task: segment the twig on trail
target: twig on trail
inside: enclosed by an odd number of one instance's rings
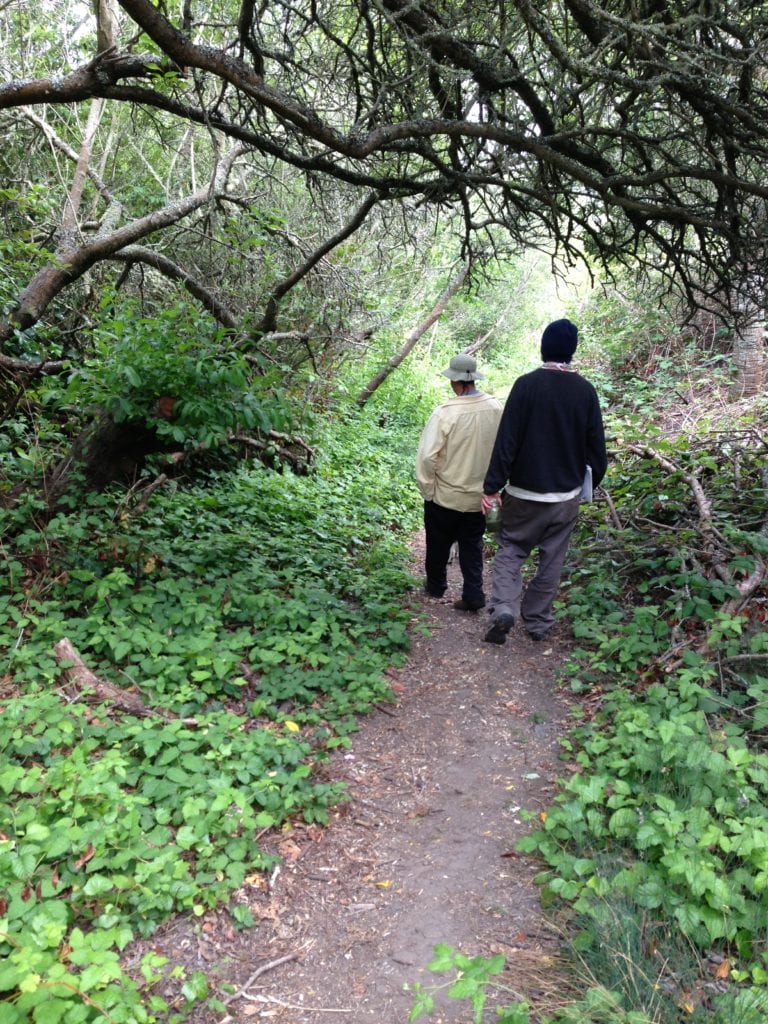
[[[728,665],[737,662],[748,662],[755,661],[759,662],[768,660],[768,653],[764,652],[759,653],[743,654],[739,655],[723,656],[721,659],[724,665]]]
[[[615,528],[621,530],[623,527],[617,511],[609,493],[604,488],[600,488],[600,496],[606,501],[609,509],[611,519]]]
[[[722,608],[723,614],[736,614],[762,586],[768,576],[768,565],[764,559],[755,555],[756,566],[749,577],[736,583],[735,586],[739,596],[727,602]]]
[[[390,811],[388,811],[378,802],[361,797],[355,797],[356,802],[373,808],[380,814],[382,814],[391,818],[398,816]]]
[[[374,708],[379,711],[389,716],[394,718],[398,717],[397,713],[389,709],[385,706],[381,704],[373,704]]]
[[[121,689],[95,675],[85,664],[82,658],[69,639],[63,638],[54,645],[53,652],[65,678],[75,686],[80,693],[84,694],[86,699],[98,702],[105,702],[139,717],[145,717],[156,713],[146,706],[137,695]]]
[[[703,539],[704,545],[702,555],[711,566],[716,576],[727,585],[731,586],[735,585],[733,575],[726,563],[726,552],[734,553],[735,550],[714,523],[711,500],[707,496],[699,479],[693,472],[688,472],[665,456],[649,446],[629,444],[627,450],[640,456],[654,460],[670,474],[677,474],[690,487],[699,515],[699,531]],[[765,567],[758,558],[758,567],[748,581],[744,581],[736,586],[744,600],[735,600],[723,609],[728,614],[733,614],[740,604],[744,604],[765,578]]]
[[[728,543],[714,525],[712,514],[712,504],[697,476],[692,472],[687,472],[680,466],[650,446],[630,444],[626,448],[637,455],[654,460],[670,474],[678,474],[688,485],[693,495],[699,514],[700,531],[707,541],[717,538],[726,547]]]
[[[249,995],[244,993],[242,997],[250,1001],[274,1004],[282,1007],[315,1013],[329,1013],[350,1014],[355,1011],[351,1009],[341,1008],[310,1007],[306,1005],[289,1003],[270,996],[260,995]]]
[[[222,1001],[226,1005],[241,997],[245,997],[247,991],[258,977],[271,970],[288,962],[294,961],[299,958],[299,952],[295,951],[281,957],[263,964],[258,967],[248,979],[246,983],[236,992],[228,996]],[[229,1017],[224,1020],[232,1020]],[[220,1024],[226,1024],[223,1020]]]
[[[260,453],[266,455],[269,448],[273,449],[276,458],[293,466],[295,472],[301,474],[307,472],[309,465],[315,457],[315,450],[308,445],[301,437],[288,435],[271,429],[265,439],[252,437],[242,432],[236,432],[230,435],[235,440],[248,447],[255,449]],[[298,447],[298,452],[294,451]]]

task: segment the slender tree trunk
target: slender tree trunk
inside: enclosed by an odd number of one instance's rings
[[[738,330],[734,342],[733,354],[737,372],[737,377],[731,388],[731,400],[753,397],[761,392],[765,373],[765,326],[762,319]]]
[[[115,0],[93,0],[93,6],[97,19],[97,49],[100,54],[117,47],[119,31],[120,10]]]
[[[72,182],[62,215],[60,238],[57,255],[61,255],[75,247],[78,241],[80,212],[83,193],[90,168],[94,139],[101,119],[104,103],[103,99],[95,99],[91,101],[86,127],[80,149]]]
[[[361,409],[379,387],[398,366],[402,363],[424,334],[437,320],[443,312],[448,302],[461,287],[469,271],[471,264],[468,260],[452,280],[442,294],[426,319],[419,324],[408,336],[404,344],[398,351],[378,372],[359,393],[356,399],[356,405]]]
[[[765,331],[766,321],[764,308],[759,308],[751,298],[743,296],[737,299],[737,307],[740,315],[736,327],[733,352],[737,376],[731,387],[730,398],[734,400],[753,397],[761,392],[765,369]]]

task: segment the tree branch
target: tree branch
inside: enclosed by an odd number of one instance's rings
[[[355,401],[359,409],[363,407],[378,388],[397,367],[401,364],[416,345],[423,335],[437,320],[444,311],[448,302],[460,289],[471,268],[471,261],[467,261],[462,266],[441,295],[426,318],[411,331],[405,342],[398,351],[379,371],[360,392]]]
[[[79,278],[97,262],[114,257],[118,252],[136,241],[177,222],[209,201],[223,185],[234,161],[242,150],[235,147],[221,164],[211,184],[191,195],[132,222],[104,236],[60,254],[57,262],[42,268],[29,283],[20,295],[16,308],[6,323],[0,326],[0,345],[7,341],[15,330],[25,330],[37,323],[53,299],[68,285]]]
[[[222,325],[232,330],[237,330],[241,321],[232,311],[219,301],[211,291],[185,269],[167,257],[155,251],[139,245],[130,245],[106,257],[111,260],[130,264],[140,262],[153,267],[169,279],[180,282],[193,297]]]
[[[257,334],[266,334],[275,331],[278,305],[281,299],[319,263],[321,259],[354,233],[363,223],[371,210],[379,200],[375,194],[371,194],[364,201],[347,223],[334,235],[317,248],[295,271],[276,286],[267,301],[264,315],[257,329]]]

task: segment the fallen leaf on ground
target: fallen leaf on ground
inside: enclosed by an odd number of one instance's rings
[[[278,848],[282,857],[286,860],[294,862],[300,858],[302,852],[300,846],[291,839],[286,839],[280,843]]]
[[[95,854],[95,847],[90,843],[87,849],[78,859],[74,865],[74,869],[78,870],[86,864]]]
[[[716,966],[713,972],[716,979],[725,979],[729,977],[731,969],[729,959],[724,959],[722,963]]]

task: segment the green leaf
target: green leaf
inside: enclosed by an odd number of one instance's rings
[[[685,904],[675,909],[674,915],[684,934],[689,935],[693,935],[701,923],[701,917],[698,908],[691,904]]]
[[[191,1002],[205,999],[207,997],[209,990],[208,982],[205,974],[201,972],[194,972],[190,978],[182,985],[181,991],[184,998]]]
[[[25,838],[31,841],[43,841],[49,838],[51,831],[47,825],[36,822],[32,822],[27,827],[25,831]]]
[[[647,849],[656,845],[663,845],[664,841],[663,837],[658,828],[651,822],[645,822],[639,827],[636,837],[636,845],[638,849]]]
[[[44,1003],[36,1006],[31,1017],[35,1024],[58,1024],[66,1019],[66,1016],[73,1005],[72,1000],[67,1000],[56,997],[47,999]]]
[[[611,834],[620,838],[628,838],[634,835],[637,829],[638,821],[638,814],[635,809],[626,807],[617,809],[610,817],[608,823],[608,829]]]
[[[95,874],[88,878],[83,888],[83,892],[89,896],[96,896],[112,891],[114,887],[113,881],[108,877],[103,875]]]
[[[434,956],[432,961],[427,965],[427,969],[434,972],[442,972],[452,970],[456,963],[456,950],[452,947],[446,944],[437,944],[434,948]]]
[[[16,988],[21,978],[27,973],[26,969],[15,964],[7,964],[5,965],[0,965],[0,991],[7,991]]]
[[[479,988],[478,983],[475,979],[462,977],[450,986],[447,991],[448,996],[453,999],[471,999],[478,994]]]
[[[176,842],[179,847],[183,849],[192,849],[200,840],[200,836],[196,829],[188,825],[179,828],[176,834]]]

